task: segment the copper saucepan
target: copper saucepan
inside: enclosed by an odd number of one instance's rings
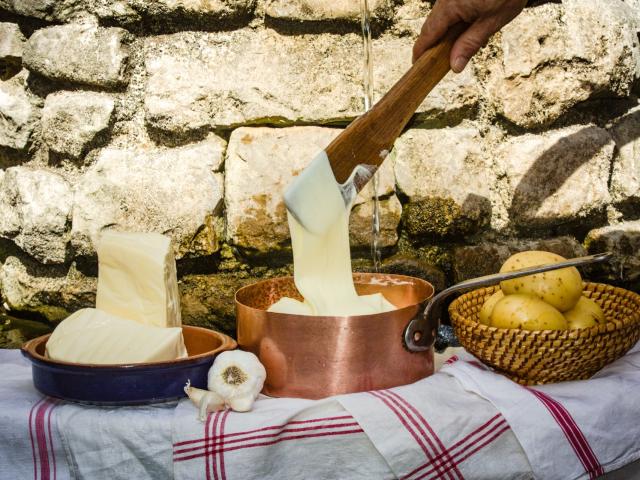
[[[354,283],[359,294],[381,293],[399,308],[394,311],[371,315],[334,317],[320,316],[316,317],[267,312],[269,306],[284,296],[301,299],[291,276],[266,280],[242,288],[235,293],[239,347],[257,354],[267,371],[267,378],[263,391],[267,395],[282,397],[321,398],[337,394],[388,388],[414,382],[433,373],[433,348],[416,353],[409,352],[404,345],[403,332],[410,321],[421,314],[427,301],[433,296],[434,290],[431,284],[421,279],[399,275],[368,273],[354,274]]]

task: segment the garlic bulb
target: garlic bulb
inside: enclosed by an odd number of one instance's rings
[[[189,379],[184,388],[184,390],[187,395],[196,406],[199,407],[199,413],[198,417],[200,421],[205,421],[208,413],[209,413],[221,410],[225,408],[225,402],[219,395],[214,392],[209,391],[192,387]]]
[[[228,407],[238,412],[245,412],[251,410],[254,401],[262,389],[266,376],[266,370],[254,353],[238,350],[223,352],[217,356],[208,374],[208,390],[218,395]]]

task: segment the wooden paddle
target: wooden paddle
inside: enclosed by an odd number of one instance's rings
[[[328,158],[330,169],[318,169],[318,163],[328,159],[321,154],[289,185],[284,194],[285,203],[288,210],[304,228],[317,234],[324,232],[334,223],[341,209],[325,205],[329,198],[325,194],[325,186],[332,182],[331,173],[338,183],[343,184],[348,180],[357,166],[365,165],[367,174],[354,176],[353,183],[356,192],[361,190],[384,160],[398,137],[415,111],[427,95],[450,69],[449,57],[453,44],[465,26],[460,24],[453,27],[438,44],[426,51],[378,102],[366,113],[352,122],[347,128],[340,133],[324,151]],[[353,188],[342,189],[345,205],[350,206],[353,199]],[[316,202],[318,207],[308,208]]]

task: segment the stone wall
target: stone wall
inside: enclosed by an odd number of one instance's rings
[[[286,184],[362,110],[362,51],[357,0],[0,0],[0,292],[7,315],[0,343],[11,344],[58,321],[77,308],[93,305],[97,270],[93,241],[102,229],[151,230],[173,236],[178,261],[185,321],[233,331],[233,291],[256,278],[291,273],[291,254],[281,194]],[[609,249],[617,254],[611,266],[590,271],[592,277],[635,288],[640,284],[640,108],[636,94],[640,91],[639,0],[566,0],[562,2],[535,2],[490,42],[461,75],[449,74],[425,101],[379,173],[385,270],[421,275],[439,286],[494,271],[512,251],[542,247],[568,256]],[[374,22],[374,84],[378,97],[409,67],[411,46],[431,3],[420,0],[371,0]],[[372,191],[370,187],[361,193],[350,220],[356,269],[368,269]]]

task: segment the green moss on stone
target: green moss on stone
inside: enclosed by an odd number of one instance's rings
[[[467,235],[476,232],[483,222],[481,214],[478,218],[473,218],[463,211],[462,207],[450,198],[431,197],[430,198],[412,202],[404,206],[403,210],[402,221],[405,230],[410,237],[433,238],[445,238],[457,235]]]

